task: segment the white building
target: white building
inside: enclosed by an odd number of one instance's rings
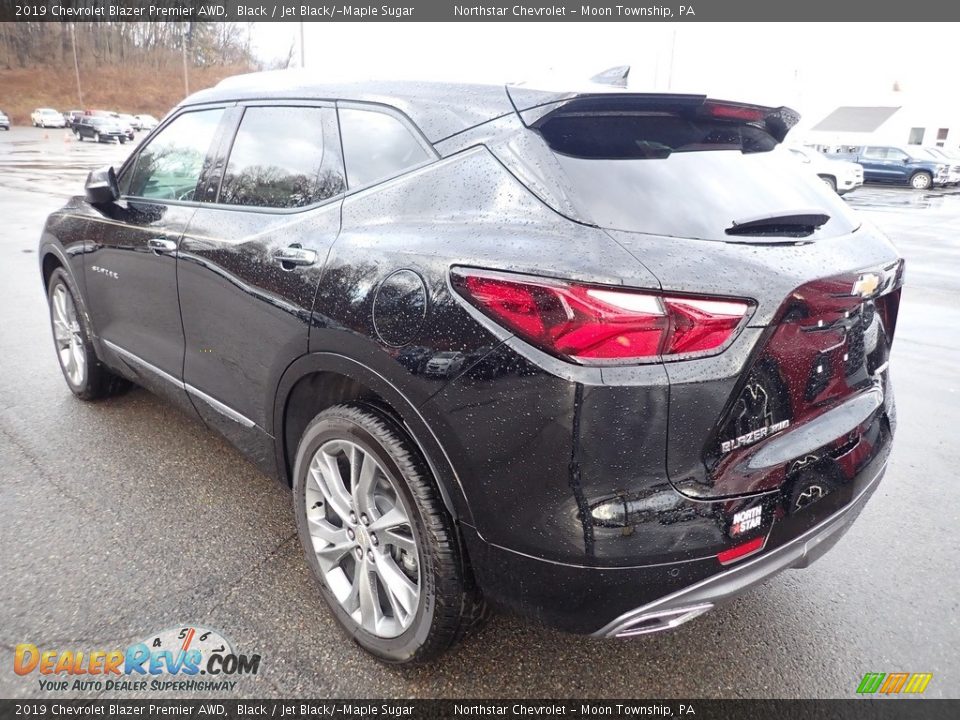
[[[841,106],[813,121],[811,125],[796,130],[795,139],[805,144],[827,149],[871,144],[884,145],[916,145],[960,148],[960,108],[955,107],[945,98],[911,98],[906,93],[893,92],[876,104]]]

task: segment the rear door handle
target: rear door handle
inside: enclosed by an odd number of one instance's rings
[[[314,250],[305,249],[297,245],[290,245],[292,246],[275,251],[272,258],[277,262],[285,269],[292,269],[296,266],[306,266],[313,265],[317,260],[317,254]]]
[[[150,250],[151,250],[158,254],[176,251],[177,245],[175,241],[167,239],[157,238],[153,238],[148,240],[147,244]]]

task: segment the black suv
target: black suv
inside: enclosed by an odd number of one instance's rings
[[[137,382],[224,434],[265,471],[292,488],[299,535],[322,594],[349,637],[383,660],[416,663],[445,650],[494,604],[568,630],[607,637],[635,635],[674,627],[782,569],[805,566],[835,543],[879,484],[896,422],[888,368],[904,264],[889,241],[783,153],[771,152],[798,118],[793,111],[711,100],[701,96],[410,83],[318,85],[293,73],[233,78],[183,101],[120,168],[92,172],[85,193],[48,218],[39,248],[57,352],[69,387],[81,399],[102,398]]]
[[[73,130],[80,142],[85,138],[90,138],[97,142],[110,142],[116,140],[123,144],[129,139],[119,121],[110,117],[99,115],[81,115],[73,125]]]

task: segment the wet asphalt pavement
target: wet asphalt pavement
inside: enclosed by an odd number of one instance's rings
[[[670,633],[626,641],[602,641],[562,634],[500,615],[434,666],[404,670],[383,667],[343,638],[315,590],[295,536],[290,496],[224,441],[141,389],[105,403],[85,404],[70,395],[56,363],[35,250],[45,215],[81,189],[86,169],[122,160],[132,146],[77,144],[64,131],[18,128],[0,135],[0,604],[0,697],[44,696],[35,674],[23,679],[11,671],[14,645],[28,641],[49,650],[122,648],[158,630],[194,624],[220,630],[239,651],[263,656],[260,675],[240,679],[233,694],[248,697],[851,697],[864,672],[933,672],[927,696],[960,697],[960,489],[956,477],[960,459],[960,192],[866,187],[847,200],[888,233],[908,260],[907,281],[892,362],[900,426],[887,476],[853,528],[833,551],[807,570],[786,572],[756,590]]]

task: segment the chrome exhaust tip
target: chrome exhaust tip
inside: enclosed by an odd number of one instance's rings
[[[670,630],[677,627],[710,610],[715,606],[711,603],[704,603],[696,605],[660,611],[654,611],[631,618],[607,633],[608,637],[624,638]]]

